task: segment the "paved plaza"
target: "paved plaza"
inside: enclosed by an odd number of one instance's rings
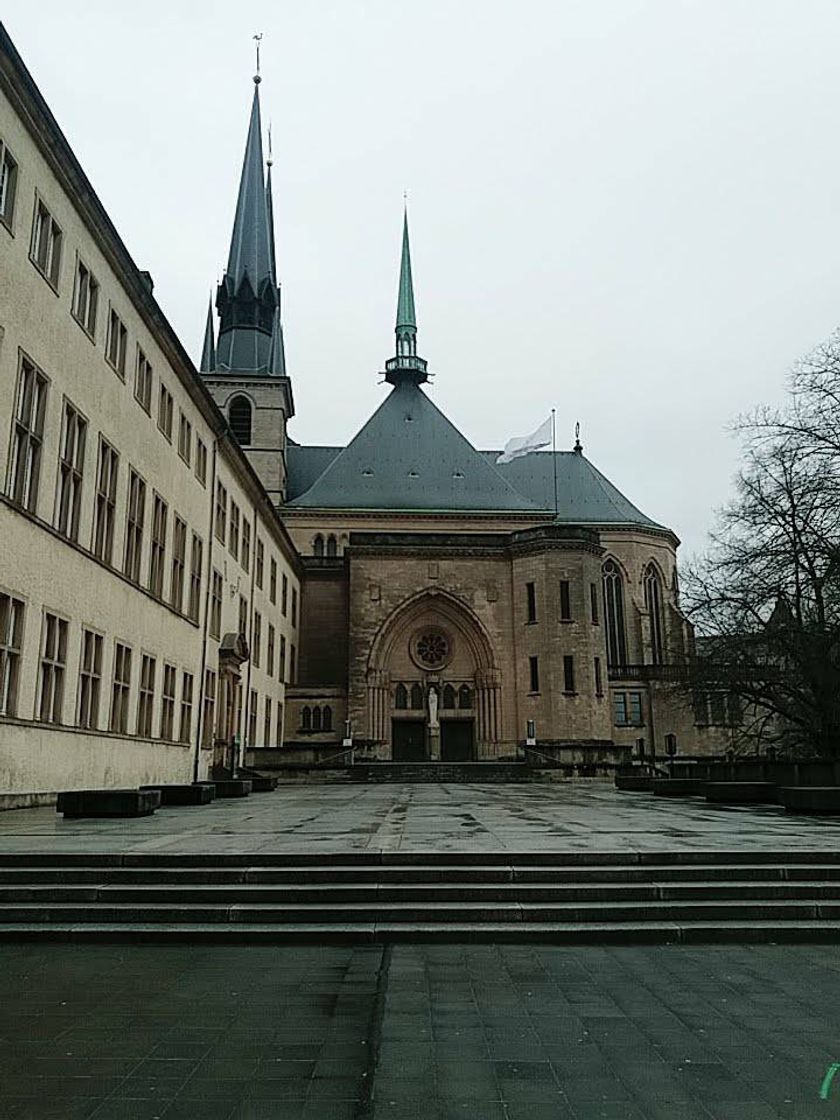
[[[559,948],[461,946],[334,948],[233,948],[56,946],[0,946],[4,992],[0,1007],[0,1114],[6,1120],[390,1120],[803,1120],[840,1115],[840,1090],[820,1100],[820,1086],[831,1063],[840,1057],[840,959],[835,947]]]
[[[160,809],[153,817],[124,820],[64,820],[52,807],[0,812],[0,853],[20,852],[275,853],[293,852],[398,851],[488,852],[553,851],[800,850],[837,849],[840,845],[840,821],[788,814],[779,806],[713,806],[699,798],[665,799],[648,794],[620,792],[605,782],[577,783],[540,784],[358,784],[289,785],[244,799],[219,800],[207,806]]]

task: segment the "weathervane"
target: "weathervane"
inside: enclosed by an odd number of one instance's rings
[[[575,440],[574,451],[579,453],[582,452],[582,445],[580,441],[580,422],[578,421],[575,426]]]
[[[252,35],[256,45],[256,71],[254,78],[255,83],[259,83],[261,81],[260,72],[260,43],[263,37],[262,33]]]

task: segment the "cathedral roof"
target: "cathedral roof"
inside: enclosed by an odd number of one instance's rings
[[[483,455],[475,450],[414,381],[401,380],[346,448],[337,452],[312,484],[288,503],[297,508],[361,509],[434,511],[453,510],[538,512],[541,507],[517,491]],[[290,445],[288,451],[290,481],[313,474],[312,465],[303,465],[302,471],[295,463],[298,452],[312,450],[322,454],[326,449],[304,449]],[[321,463],[327,455],[316,454]]]
[[[424,504],[406,505],[404,497],[395,502],[392,495],[401,482],[396,472],[408,473],[407,461],[395,463],[390,445],[399,443],[399,427],[379,454],[381,431],[374,431],[372,440],[365,439],[372,476],[362,475],[357,454],[345,455],[383,412],[389,425],[395,417],[392,409],[384,410],[394,393],[387,400],[347,449],[331,446],[301,446],[290,442],[287,448],[287,497],[292,507],[466,510],[505,509],[551,511],[555,505],[553,459],[557,459],[558,522],[603,526],[617,525],[664,529],[638,509],[583,455],[572,451],[538,452],[495,466],[499,451],[475,452],[421,391],[416,391],[472,453],[482,459],[518,497],[518,505],[461,504],[465,498],[474,502],[467,486],[455,493],[460,504],[453,504],[452,489],[455,483],[450,470],[448,492],[445,466],[437,462],[433,473],[437,478],[434,496],[437,505],[431,506],[428,475],[406,480],[406,488],[415,497],[420,490]],[[434,462],[435,451],[424,449],[413,457],[422,462]],[[354,482],[354,469],[368,489],[363,492]],[[505,488],[503,500],[510,502],[510,490]],[[376,495],[375,505],[369,500]]]

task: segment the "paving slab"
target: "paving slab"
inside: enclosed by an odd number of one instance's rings
[[[610,783],[569,783],[537,785],[433,784],[282,786],[257,798],[215,801],[203,807],[172,808],[151,817],[126,820],[65,820],[49,807],[0,812],[0,853],[28,853],[249,854],[389,852],[614,852],[791,851],[840,850],[840,820],[788,815],[781,805],[730,806],[617,791]]]

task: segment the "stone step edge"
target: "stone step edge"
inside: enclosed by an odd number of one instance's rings
[[[371,923],[341,926],[317,924],[230,926],[209,923],[183,924],[144,923],[129,927],[111,924],[69,924],[42,926],[23,923],[0,928],[0,942],[65,941],[90,942],[176,942],[346,944],[435,941],[448,944],[496,943],[593,944],[711,944],[840,943],[840,922],[778,922],[762,924],[708,921],[691,923],[656,923],[641,925],[630,923],[530,923],[434,924],[397,926]]]

